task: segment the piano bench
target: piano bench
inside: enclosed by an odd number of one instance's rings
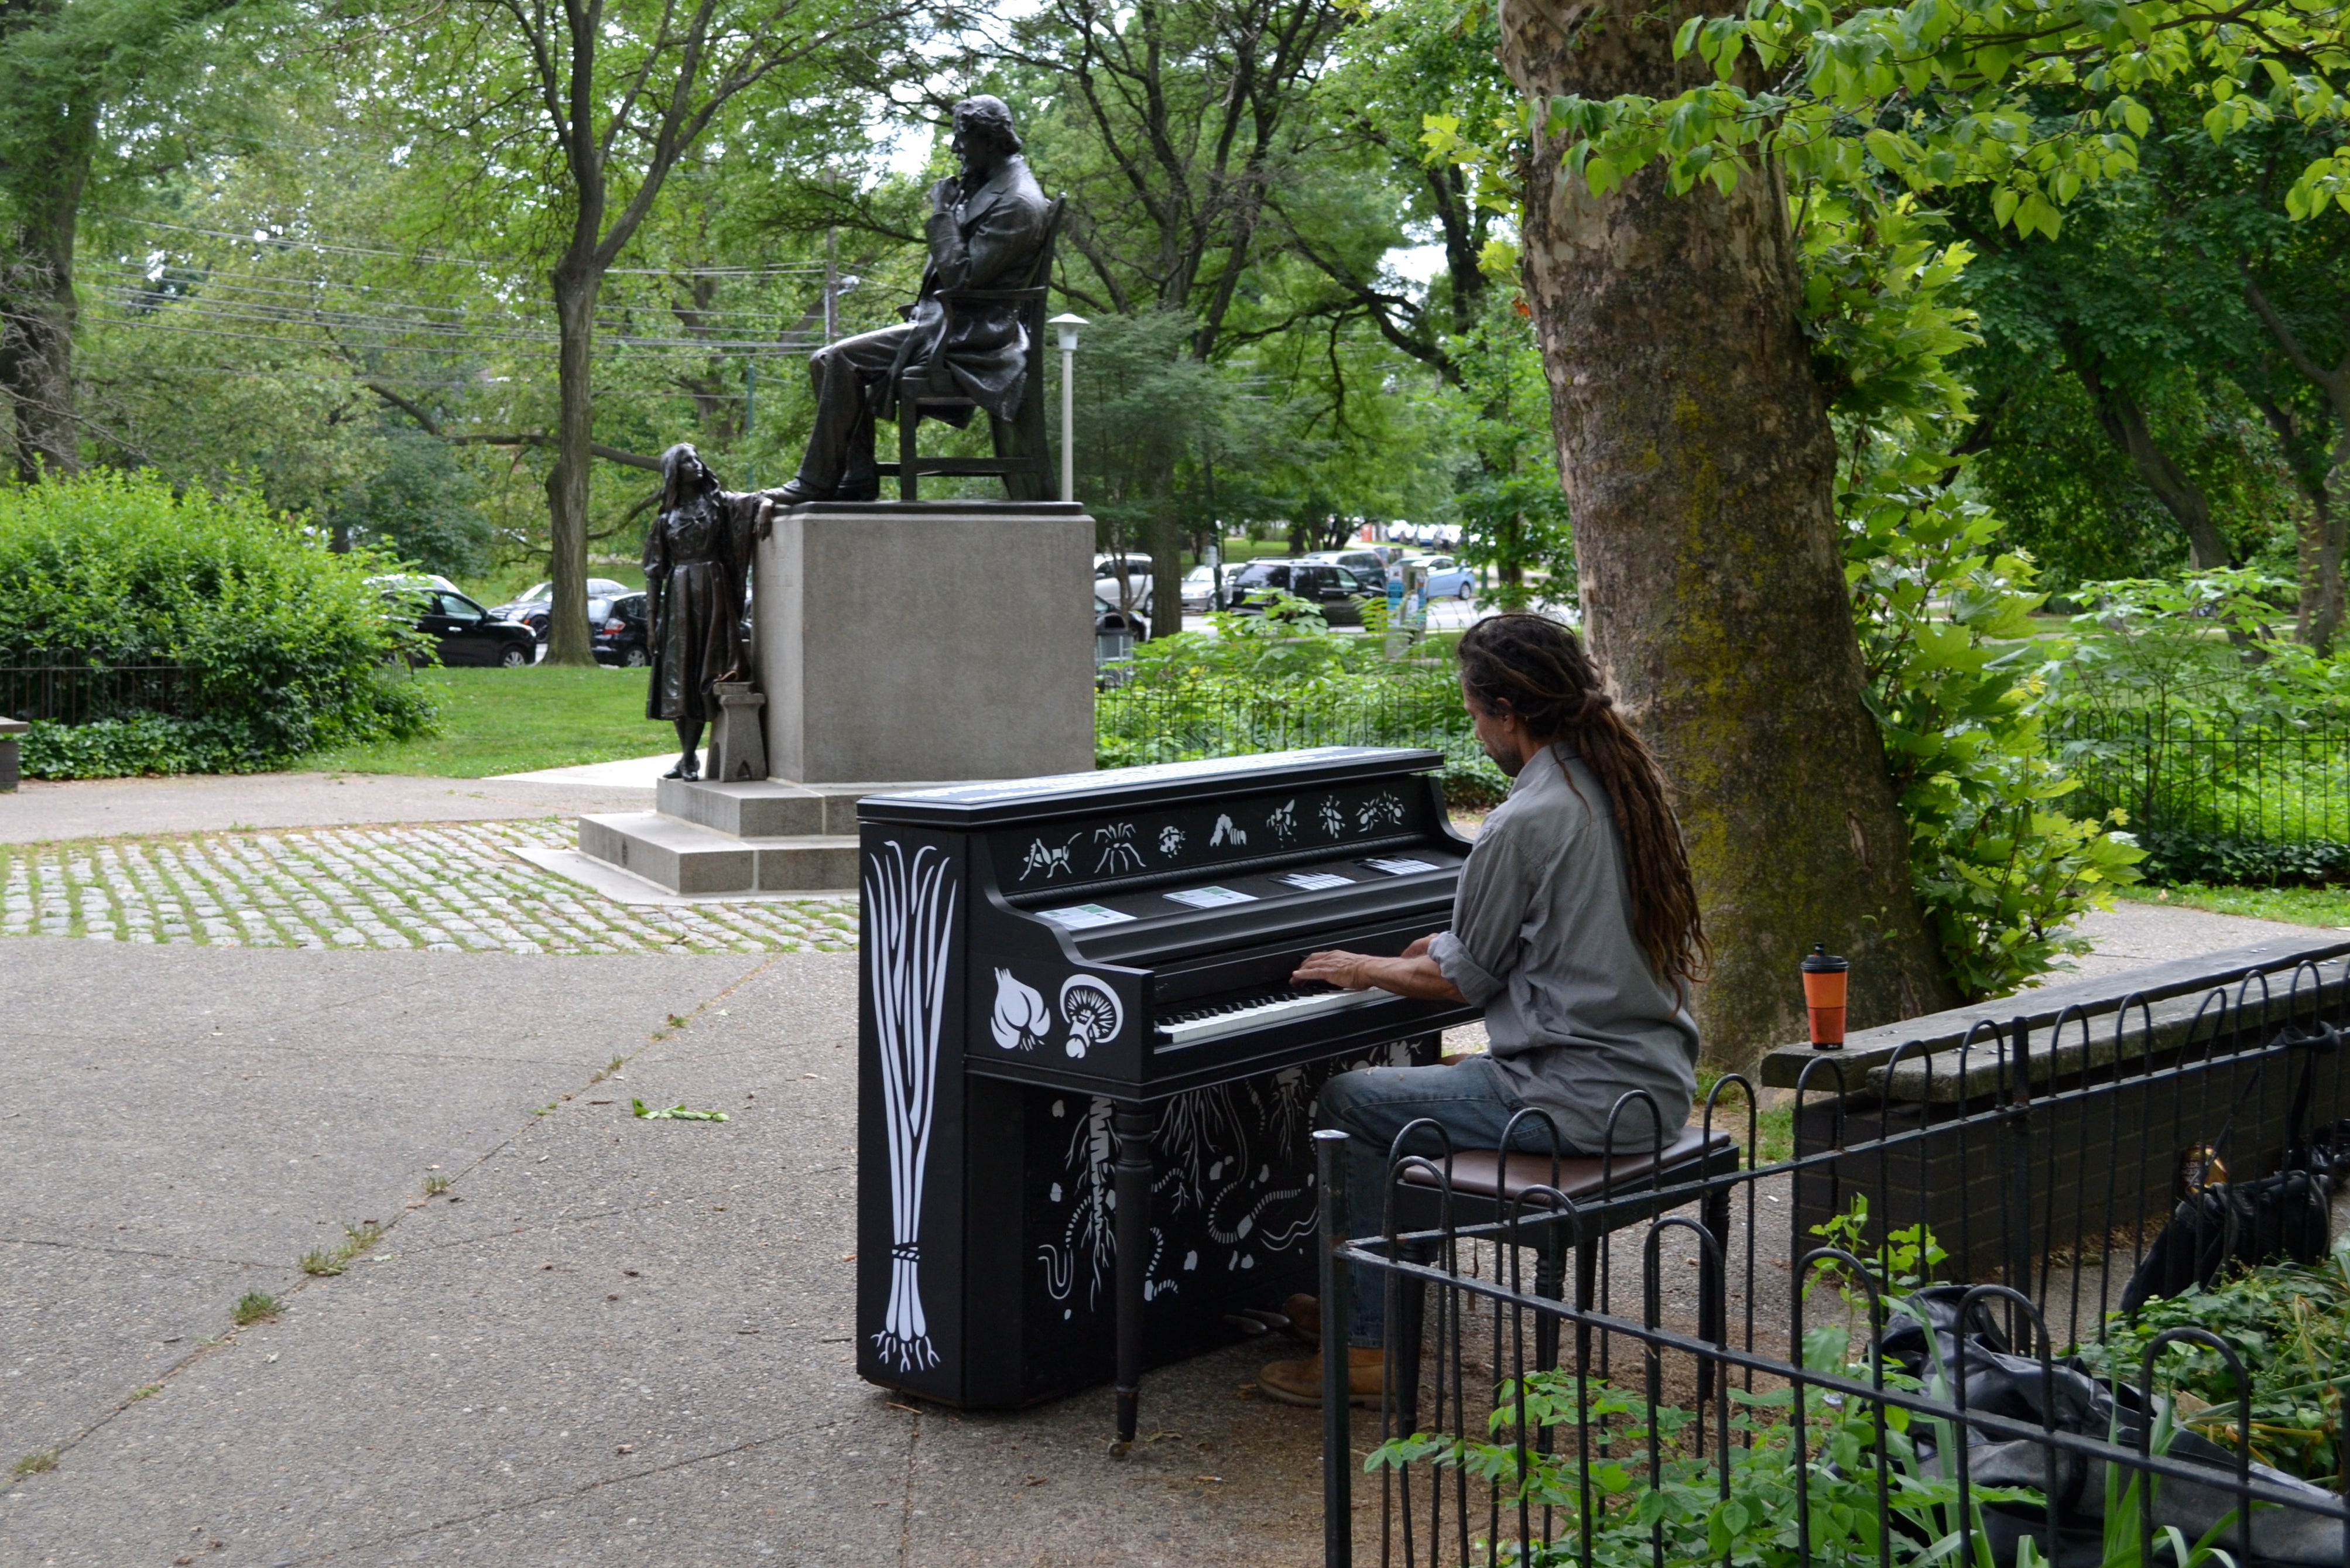
[[[1534,1293],[1555,1300],[1564,1299],[1564,1241],[1575,1233],[1575,1307],[1588,1312],[1596,1297],[1601,1246],[1609,1233],[1644,1223],[1690,1198],[1675,1199],[1674,1190],[1742,1169],[1742,1147],[1730,1133],[1690,1124],[1664,1146],[1613,1157],[1553,1157],[1544,1152],[1459,1149],[1451,1156],[1450,1222],[1454,1229],[1507,1222],[1514,1207],[1539,1251],[1534,1272]],[[1699,1193],[1700,1223],[1714,1243],[1700,1259],[1699,1338],[1716,1339],[1725,1331],[1730,1208],[1728,1188]],[[1425,1284],[1406,1279],[1390,1321],[1397,1410],[1409,1422],[1417,1407],[1426,1298]],[[1446,1223],[1441,1160],[1405,1167],[1396,1179],[1399,1231],[1431,1231]],[[1539,1224],[1544,1201],[1526,1195],[1547,1186],[1576,1206],[1575,1223]],[[1557,1365],[1558,1318],[1544,1316],[1536,1324],[1536,1366],[1544,1371]],[[1716,1366],[1708,1359],[1699,1366],[1699,1397],[1710,1397]],[[1620,1199],[1645,1191],[1660,1193],[1648,1203],[1622,1204]],[[1578,1328],[1577,1342],[1587,1355],[1588,1330]]]

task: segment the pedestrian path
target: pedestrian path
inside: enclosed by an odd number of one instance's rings
[[[613,901],[522,858],[519,851],[574,847],[576,829],[565,819],[203,834],[160,839],[128,838],[0,847],[0,936],[41,936],[186,945],[560,953],[837,951],[854,950],[857,933],[854,900],[834,898],[639,905]]]

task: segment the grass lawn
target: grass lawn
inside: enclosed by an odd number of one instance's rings
[[[643,670],[560,668],[542,665],[522,670],[469,668],[421,670],[415,677],[432,687],[441,711],[440,733],[405,743],[378,743],[315,753],[303,760],[304,768],[330,772],[393,774],[468,778],[651,755],[675,745],[673,730],[644,718],[647,674]]]
[[[2123,898],[2138,903],[2176,905],[2309,926],[2350,929],[2350,888],[2263,888],[2187,883],[2160,888],[2128,886],[2116,890]]]

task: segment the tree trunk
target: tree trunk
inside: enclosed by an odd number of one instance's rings
[[[2178,524],[2189,539],[2190,568],[2200,571],[2230,566],[2233,553],[2213,522],[2210,503],[2199,487],[2156,442],[2142,407],[2129,391],[2108,383],[2095,357],[2068,345],[2068,354],[2109,440],[2128,457],[2139,477]]]
[[[1152,519],[1149,531],[1151,557],[1151,598],[1150,636],[1155,639],[1172,635],[1182,630],[1181,579],[1183,575],[1180,562],[1181,533],[1179,520],[1170,514]]]
[[[1958,1002],[1910,885],[1907,836],[1865,692],[1833,511],[1834,440],[1800,326],[1801,288],[1780,176],[1765,169],[1724,196],[1707,186],[1677,197],[1652,168],[1601,198],[1562,171],[1560,144],[1542,138],[1529,181],[1523,238],[1527,286],[1549,380],[1562,473],[1575,527],[1583,608],[1593,651],[1630,720],[1657,750],[1679,793],[1684,829],[1717,965],[1695,1008],[1712,1058],[1740,1064],[1806,1033],[1796,965],[1814,941],[1850,957],[1852,1023],[1865,1027]],[[1503,67],[1538,107],[1560,92],[1669,94],[1700,78],[1700,62],[1674,63],[1670,41],[1689,5],[1660,12],[1522,0],[1503,10]]]
[[[8,174],[19,211],[8,251],[0,254],[0,387],[14,415],[13,462],[17,477],[29,483],[50,473],[74,473],[79,469],[73,368],[78,312],[73,276],[78,205],[86,186],[95,141],[96,100],[86,95],[59,107],[47,140]]]
[[[550,576],[552,596],[546,663],[584,666],[594,663],[586,602],[588,519],[592,440],[591,359],[595,309],[602,274],[590,263],[576,260],[576,254],[558,265],[552,275],[559,327],[559,415],[556,460],[548,482],[551,528]]]

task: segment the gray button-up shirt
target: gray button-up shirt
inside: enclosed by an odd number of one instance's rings
[[[1669,1138],[1686,1122],[1694,1098],[1699,1032],[1676,989],[1659,980],[1636,940],[1620,842],[1609,797],[1568,742],[1528,761],[1507,798],[1488,818],[1462,870],[1451,929],[1436,938],[1430,950],[1444,974],[1470,1002],[1483,1008],[1493,1066],[1512,1095],[1553,1115],[1569,1148],[1592,1155],[1604,1151],[1608,1116],[1621,1096],[1639,1088],[1656,1098]],[[1615,1145],[1619,1151],[1648,1147],[1651,1135],[1644,1110],[1636,1103],[1620,1116]]]

